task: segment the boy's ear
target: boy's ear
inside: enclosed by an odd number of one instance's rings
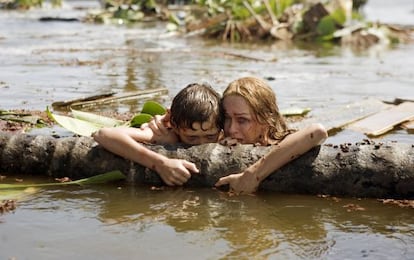
[[[221,129],[219,135],[218,139],[219,141],[224,139],[225,138],[224,133],[223,129],[222,131]]]

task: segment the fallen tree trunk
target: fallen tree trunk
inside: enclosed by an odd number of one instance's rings
[[[414,198],[414,145],[401,143],[379,144],[367,141],[362,143],[350,144],[344,144],[339,146],[325,145],[314,149],[275,172],[262,182],[259,188],[263,190],[292,193],[341,195],[342,196],[388,198]],[[92,138],[78,137],[70,137],[57,139],[50,136],[12,135],[5,133],[0,133],[0,173],[38,174],[75,179],[88,177],[114,170],[119,170],[126,174],[129,181],[135,183],[155,185],[162,185],[162,181],[155,172],[110,153],[95,143]],[[186,159],[195,163],[200,168],[200,173],[193,176],[186,185],[193,187],[212,187],[220,177],[240,171],[260,158],[268,151],[270,147],[257,147],[250,145],[240,145],[228,147],[217,144],[206,144],[187,148],[171,146],[147,146],[151,149],[167,156]]]

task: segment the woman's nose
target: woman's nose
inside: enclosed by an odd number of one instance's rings
[[[229,127],[228,131],[230,135],[233,135],[237,133],[237,129],[238,129],[237,125],[233,120],[229,123]]]

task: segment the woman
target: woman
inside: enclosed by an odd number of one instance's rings
[[[222,102],[224,113],[224,131],[225,139],[220,142],[229,145],[236,143],[249,144],[272,145],[273,147],[270,152],[242,172],[224,177],[220,178],[215,185],[217,187],[228,184],[231,192],[238,194],[255,192],[262,181],[273,172],[294,159],[305,153],[314,147],[323,143],[327,137],[327,133],[324,127],[319,124],[314,124],[306,128],[295,132],[288,128],[284,118],[279,112],[275,94],[266,82],[260,79],[252,77],[244,77],[231,82],[223,93]],[[157,117],[149,125],[153,130],[155,134],[163,135],[167,131],[164,124],[168,124],[169,119]]]
[[[230,191],[237,193],[251,193],[256,191],[261,181],[262,181],[273,172],[294,159],[305,153],[314,147],[321,144],[327,137],[327,133],[324,127],[319,124],[314,124],[304,129],[295,132],[289,129],[283,117],[280,113],[277,104],[275,94],[266,82],[260,79],[252,77],[244,77],[231,82],[224,92],[222,99],[222,104],[224,112],[224,127],[225,143],[229,143],[229,138],[243,144],[273,145],[271,151],[255,163],[240,173],[230,175],[219,179],[215,186],[221,186],[227,184],[230,186]]]

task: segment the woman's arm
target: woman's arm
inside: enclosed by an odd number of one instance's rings
[[[314,147],[323,143],[326,139],[328,137],[326,129],[320,124],[314,124],[306,128],[298,131],[289,135],[271,149],[271,151],[264,156],[258,161],[239,174],[233,174],[219,179],[215,186],[230,184],[230,190],[238,194],[245,193],[251,193],[256,191],[261,181],[262,181],[273,172],[277,170],[286,164],[307,152]]]
[[[157,139],[150,128],[142,129],[120,127],[115,128],[103,128],[94,133],[93,136],[94,140],[111,152],[140,164],[157,172],[165,183],[168,185],[183,185],[191,176],[191,172],[198,172],[197,167],[192,163],[185,160],[177,159],[171,159],[155,152],[145,147],[141,142],[150,143],[157,143]]]

